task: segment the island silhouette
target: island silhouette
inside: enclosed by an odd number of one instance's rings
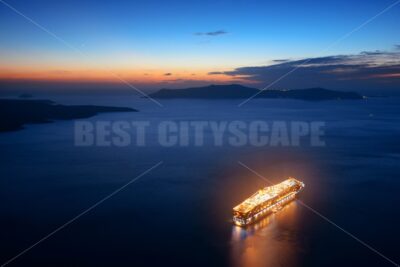
[[[313,101],[347,99],[354,100],[361,99],[364,97],[355,92],[329,90],[322,88],[313,88],[289,90],[261,90],[237,84],[231,84],[229,85],[212,85],[201,87],[195,87],[183,89],[162,89],[148,96],[152,98],[173,99],[179,98],[194,99],[243,99],[254,98],[285,99],[293,99]],[[6,99],[0,99],[0,131],[13,131],[22,129],[25,124],[34,123],[47,123],[56,120],[65,120],[91,117],[99,113],[108,112],[136,112],[137,110],[130,108],[86,105],[70,106],[57,104],[49,100]]]
[[[330,90],[318,87],[313,88],[286,90],[261,90],[237,84],[231,84],[229,85],[212,85],[201,87],[195,87],[183,89],[161,89],[158,91],[149,95],[150,97],[155,98],[171,99],[176,98],[189,98],[212,99],[236,99],[259,98],[273,98],[294,99],[316,101],[342,99],[350,99],[354,100],[363,98],[364,97],[355,92]]]
[[[137,110],[131,108],[121,107],[96,106],[88,105],[82,105],[70,106],[57,104],[49,100],[30,100],[8,99],[0,99],[0,132],[17,130],[22,129],[25,124],[34,123],[48,123],[57,120],[67,120],[91,117],[99,113],[108,112],[136,112]]]

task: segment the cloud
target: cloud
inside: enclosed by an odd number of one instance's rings
[[[215,71],[211,72],[208,72],[208,75],[218,75],[225,74],[225,72]]]
[[[311,87],[324,87],[336,89],[379,89],[383,88],[400,89],[400,51],[387,52],[383,51],[366,51],[361,53],[353,55],[339,55],[311,58],[307,58],[300,60],[279,61],[272,65],[264,66],[252,66],[242,67],[227,71],[222,71],[210,72],[209,75],[224,75],[239,78],[250,83],[258,83],[260,88],[267,86],[272,83],[271,89],[279,89],[286,88],[291,89]]]
[[[386,53],[386,52],[378,50],[374,50],[376,51],[365,51],[361,52],[361,54],[366,55],[381,55]]]
[[[398,44],[394,45],[394,46],[396,50],[400,50],[400,44]]]
[[[280,63],[290,61],[289,59],[276,59],[272,61],[275,63]]]
[[[171,76],[173,74],[169,72],[168,73],[164,73],[164,76]]]
[[[218,31],[204,32],[196,32],[195,35],[202,36],[217,36],[226,34],[229,33],[223,30],[216,30]]]

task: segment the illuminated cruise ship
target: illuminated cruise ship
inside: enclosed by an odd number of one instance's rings
[[[240,204],[233,208],[233,221],[236,225],[245,226],[255,222],[269,214],[278,210],[294,199],[299,192],[305,187],[304,183],[292,178],[288,178],[288,179],[278,184],[261,189]]]

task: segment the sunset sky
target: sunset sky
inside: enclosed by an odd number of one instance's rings
[[[400,73],[400,5],[395,5],[346,38],[327,49],[333,43],[361,25],[395,2],[391,0],[336,1],[131,1],[46,1],[0,0],[0,81],[85,82],[97,82],[117,83],[121,82],[117,77],[147,88],[162,86],[179,87],[199,84],[232,82],[248,84],[261,88],[291,68],[301,64],[301,59],[318,58],[318,64],[309,65],[275,87],[297,87],[318,85],[343,88],[349,86],[364,87],[363,83],[375,87],[384,86],[392,88],[399,85]],[[317,79],[312,79],[313,75],[317,75]]]

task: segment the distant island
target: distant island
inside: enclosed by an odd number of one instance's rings
[[[232,84],[230,85],[213,85],[202,87],[197,87],[182,89],[162,89],[149,95],[150,97],[155,98],[169,99],[180,98],[214,99],[245,99],[256,95],[255,98],[269,98],[292,99],[315,101],[343,99],[362,99],[363,97],[359,94],[355,92],[350,92],[330,90],[322,88],[313,88],[289,90],[261,90],[236,84]]]
[[[135,112],[136,110],[131,108],[98,106],[85,105],[73,106],[60,105],[48,100],[29,100],[7,99],[0,99],[0,132],[17,130],[22,129],[25,124],[32,123],[46,123],[51,122],[54,120],[66,120],[91,117],[99,113],[106,112]]]

